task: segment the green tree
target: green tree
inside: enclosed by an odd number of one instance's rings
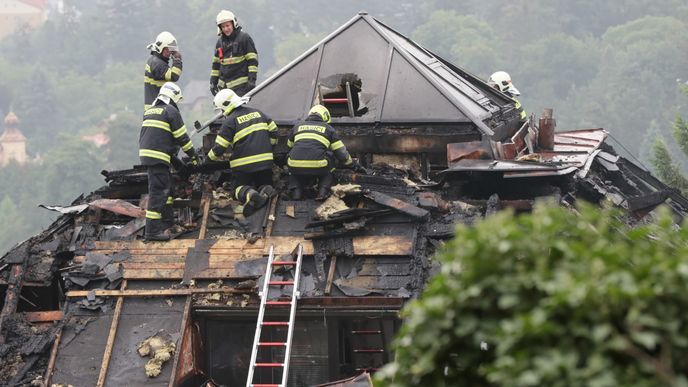
[[[25,218],[19,210],[13,200],[9,196],[5,195],[0,203],[0,211],[7,220],[12,220],[0,223],[0,257],[2,255],[16,244],[25,238],[26,227]]]
[[[658,136],[652,146],[652,155],[651,162],[654,167],[655,171],[661,180],[666,184],[677,189],[681,190],[684,194],[688,194],[688,178],[681,172],[681,168],[674,162],[666,143]]]
[[[420,298],[409,303],[402,313],[404,322],[395,342],[396,360],[377,374],[378,380],[384,386],[632,386],[688,386],[688,320],[684,312],[687,305],[685,295],[688,290],[688,227],[676,227],[668,211],[663,209],[655,221],[633,228],[625,224],[618,210],[581,205],[577,214],[555,205],[539,203],[532,213],[516,217],[512,213],[503,212],[470,226],[458,225],[455,238],[437,255],[442,271],[430,281]]]

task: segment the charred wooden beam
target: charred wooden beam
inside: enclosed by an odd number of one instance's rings
[[[374,191],[364,192],[365,197],[379,204],[396,210],[417,219],[426,219],[429,215],[428,211],[415,206],[411,204],[382,193]]]

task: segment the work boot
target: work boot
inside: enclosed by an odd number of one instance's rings
[[[318,185],[318,193],[315,200],[320,201],[325,200],[330,194],[330,188],[332,184],[333,180],[332,174],[327,174],[319,178]]]
[[[266,204],[268,200],[268,196],[253,189],[251,189],[247,192],[248,202],[244,206],[243,212],[244,216],[249,216],[257,210],[261,208]]]
[[[162,221],[159,219],[146,219],[146,223],[145,227],[144,238],[145,241],[167,241],[170,239],[169,235],[164,234],[162,228]]]
[[[270,185],[264,185],[259,188],[259,193],[264,194],[269,198],[271,198],[277,194],[277,191]]]

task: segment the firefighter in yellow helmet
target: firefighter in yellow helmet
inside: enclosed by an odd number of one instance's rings
[[[149,108],[157,97],[160,90],[165,82],[177,82],[182,74],[182,57],[175,37],[170,32],[164,31],[157,36],[155,41],[147,46],[151,53],[145,67],[144,78],[144,109]],[[171,58],[172,66],[168,65]]]
[[[242,96],[254,88],[256,84],[258,65],[258,55],[253,41],[249,34],[243,31],[237,20],[236,16],[229,10],[221,10],[216,17],[217,33],[219,35],[214,52],[212,61],[210,83],[210,91],[214,96],[220,90],[227,88],[232,89],[237,95]]]
[[[340,165],[356,169],[358,165],[352,159],[344,144],[339,138],[334,128],[329,125],[331,117],[327,108],[321,105],[315,105],[309,111],[306,120],[294,126],[288,140],[287,144],[290,149],[287,162],[289,173],[289,189],[294,200],[300,200],[303,196],[303,188],[317,180],[318,186],[317,200],[325,199],[329,195],[331,186],[334,180],[332,172],[335,168],[337,160]]]
[[[521,121],[525,121],[527,116],[527,115],[520,102],[516,97],[520,95],[519,90],[514,86],[510,76],[507,72],[501,71],[497,71],[491,75],[487,82],[490,86],[504,93],[510,97],[515,102],[515,107],[519,112],[520,117]]]

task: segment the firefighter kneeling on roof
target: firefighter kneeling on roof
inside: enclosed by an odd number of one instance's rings
[[[318,184],[318,191],[316,200],[323,200],[329,195],[333,180],[333,173],[336,159],[341,165],[358,170],[360,165],[352,159],[345,146],[338,136],[334,128],[329,125],[331,118],[328,109],[321,105],[315,105],[310,109],[306,120],[293,128],[287,143],[290,149],[287,162],[289,170],[289,189],[294,200],[300,200],[303,196],[304,187],[311,185],[316,179]]]
[[[139,141],[139,155],[141,164],[148,166],[148,183],[149,195],[144,236],[146,240],[165,241],[170,239],[169,235],[164,234],[164,229],[173,226],[172,197],[172,177],[170,172],[171,158],[176,157],[179,147],[190,157],[192,165],[198,163],[195,150],[177,106],[182,97],[181,89],[174,83],[168,81],[161,88],[152,106],[145,111]]]
[[[243,203],[243,215],[249,215],[257,209],[263,207],[271,196],[275,194],[272,184],[273,147],[277,142],[277,125],[261,111],[244,105],[248,102],[248,97],[240,97],[230,89],[223,89],[218,92],[213,101],[215,106],[224,111],[224,119],[212,149],[208,153],[207,158],[216,162],[228,147],[232,148],[229,164],[232,174],[230,183],[235,199]]]

